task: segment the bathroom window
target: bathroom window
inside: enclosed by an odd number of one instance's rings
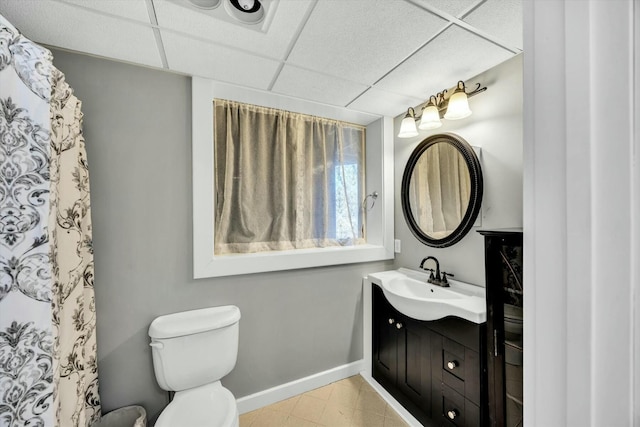
[[[240,87],[193,76],[192,92],[193,244],[194,278],[215,277],[393,259],[393,213],[394,205],[393,146],[393,119],[279,95],[270,92]],[[302,151],[315,151],[312,162],[308,155],[301,156],[302,164],[289,160],[271,146],[249,137],[247,149],[239,156],[233,140],[220,144],[222,138],[226,138],[216,122],[222,101],[246,108],[290,114],[305,119],[315,115],[316,127],[326,134],[334,133],[327,148],[319,149],[305,137]],[[263,126],[254,122],[249,126],[238,126],[240,133],[252,132]],[[265,220],[269,226],[256,228],[248,222]],[[287,176],[286,180],[273,179],[278,170],[284,170]],[[272,157],[268,163],[258,166],[256,157]],[[374,203],[370,196],[362,210],[366,196],[375,192],[378,196]],[[303,180],[291,181],[298,175],[303,175]],[[291,127],[300,132],[305,126],[296,126]],[[288,235],[286,240],[276,236],[280,234]],[[270,227],[285,231],[276,233]],[[253,177],[243,184],[246,176]],[[274,167],[280,161],[281,168]]]
[[[364,190],[365,127],[332,119],[216,98],[214,102],[215,212],[214,254],[219,255],[358,245],[366,243],[363,212],[361,206]]]

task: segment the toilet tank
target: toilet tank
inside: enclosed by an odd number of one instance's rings
[[[149,327],[154,369],[157,382],[163,390],[180,391],[219,381],[234,368],[237,357],[240,311],[237,306],[221,306],[188,311],[161,316],[155,319]]]

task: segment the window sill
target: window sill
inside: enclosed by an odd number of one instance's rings
[[[195,278],[218,277],[265,272],[308,268],[333,265],[339,265],[393,259],[395,254],[383,246],[366,244],[353,247],[337,247],[314,249],[303,249],[287,251],[279,251],[245,254],[236,254],[215,256],[208,260],[195,260],[194,271]]]

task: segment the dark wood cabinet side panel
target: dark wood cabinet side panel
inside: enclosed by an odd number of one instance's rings
[[[481,381],[482,379],[480,369],[481,371],[480,354],[469,349],[465,349],[465,354],[466,368],[465,389],[464,394],[467,399],[473,402],[477,405],[481,405],[481,392],[482,386]]]
[[[465,427],[482,427],[481,416],[481,412],[479,407],[470,401],[471,400],[465,399]]]

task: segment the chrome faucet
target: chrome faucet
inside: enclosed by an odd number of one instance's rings
[[[453,274],[451,274],[444,272],[443,271],[441,276],[439,261],[433,256],[429,256],[424,258],[420,264],[420,269],[427,271],[430,271],[430,276],[427,282],[433,284],[443,287],[449,287],[449,284],[447,280],[447,276],[453,277]],[[433,269],[424,267],[425,263],[429,260],[433,260],[436,265],[435,273]]]

